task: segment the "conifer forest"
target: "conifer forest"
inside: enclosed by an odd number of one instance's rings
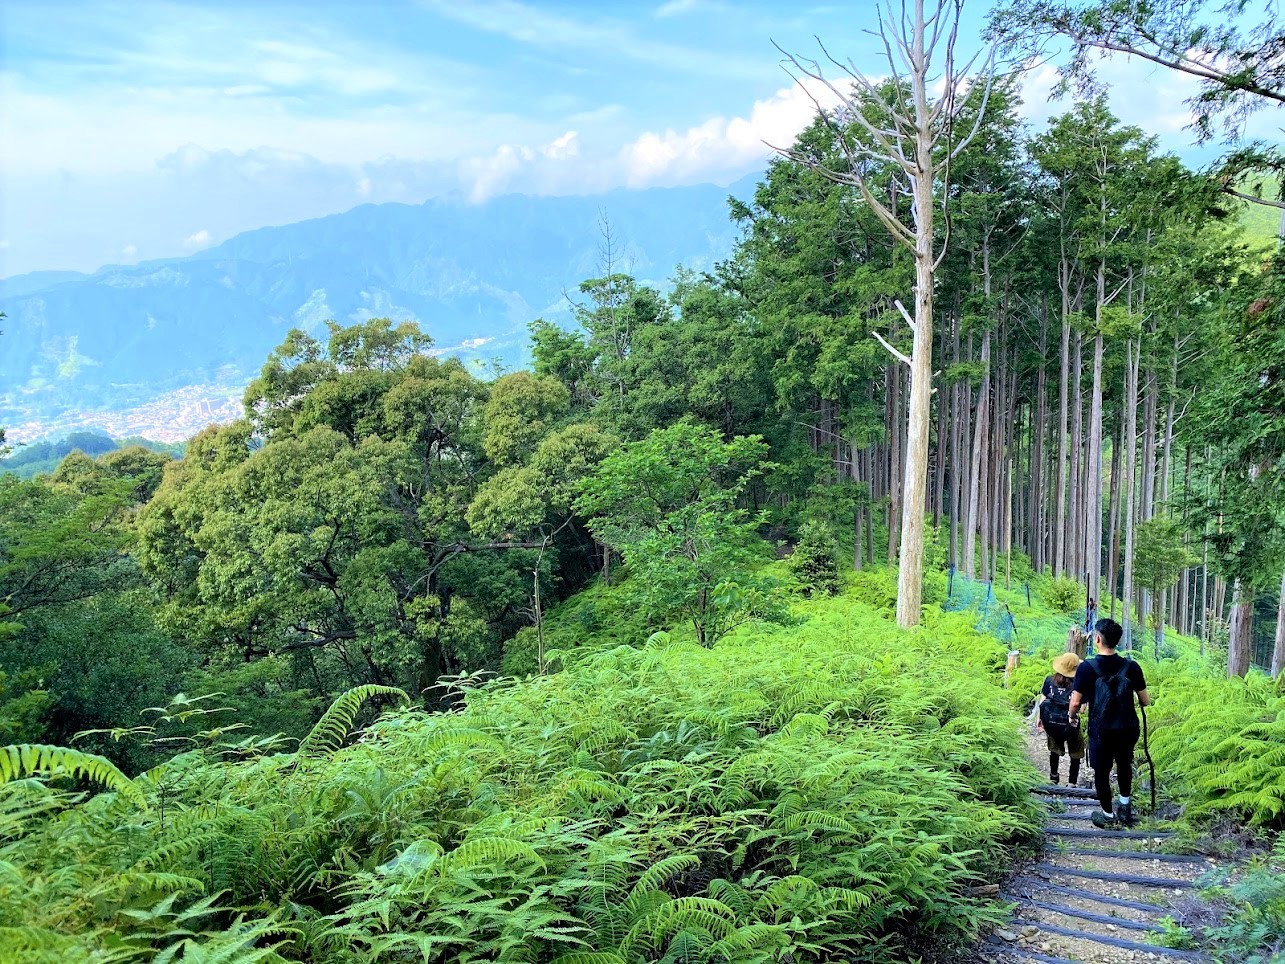
[[[779,145],[751,199],[728,201],[740,239],[730,257],[704,272],[677,266],[668,289],[636,280],[605,217],[598,268],[572,293],[574,327],[531,318],[529,365],[489,374],[434,349],[433,324],[381,319],[288,332],[245,391],[243,417],[197,433],[178,454],[134,445],[91,456],[77,449],[31,478],[0,473],[0,962],[724,962],[1144,960],[1026,935],[1006,879],[1044,857],[1043,740],[1031,752],[1032,707],[1072,627],[1114,618],[1154,697],[1136,801],[1164,856],[1201,863],[1180,885],[1188,896],[1116,935],[1150,943],[1159,960],[1285,961],[1285,162],[1280,143],[1248,136],[1250,121],[1285,118],[1285,20],[1276,2],[1010,1],[987,13],[987,48],[968,58],[957,45],[958,0],[881,5],[887,61],[857,66],[836,49],[770,51],[817,100],[817,116],[793,143]],[[1113,115],[1096,69],[1126,55],[1199,80],[1194,132],[1214,160],[1193,166]],[[1022,69],[1055,50],[1064,88],[1047,123],[1022,120]]]

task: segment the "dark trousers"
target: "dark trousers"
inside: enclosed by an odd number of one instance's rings
[[[1138,732],[1125,731],[1090,735],[1088,750],[1089,761],[1094,770],[1096,792],[1103,811],[1111,814],[1114,805],[1111,787],[1111,770],[1115,767],[1120,796],[1130,796],[1132,787],[1134,750],[1139,736]]]

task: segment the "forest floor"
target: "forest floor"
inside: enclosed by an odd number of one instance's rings
[[[1145,782],[1135,780],[1135,826],[1127,831],[1099,830],[1089,818],[1098,805],[1092,790],[1093,772],[1085,761],[1078,787],[1044,786],[1036,789],[1048,810],[1042,854],[1003,885],[1001,897],[1016,906],[1010,924],[995,931],[981,950],[984,961],[1107,964],[1148,961],[1213,961],[1203,952],[1176,950],[1149,943],[1164,930],[1162,919],[1184,920],[1201,914],[1200,879],[1219,866],[1212,858],[1179,852],[1176,835],[1165,822],[1137,814],[1149,808]],[[1047,773],[1048,757],[1044,737],[1026,729],[1026,752],[1040,773]]]

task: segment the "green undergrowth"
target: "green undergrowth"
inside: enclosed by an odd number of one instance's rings
[[[1000,684],[1005,648],[973,630],[966,616],[929,611],[920,630],[900,632],[882,607],[858,601],[852,584],[841,597],[792,602],[791,623],[743,625],[710,649],[662,633],[631,647],[615,639],[562,652],[560,673],[472,688],[458,713],[391,712],[342,747],[338,735],[352,715],[351,698],[297,752],[231,762],[210,751],[188,752],[121,787],[83,801],[29,776],[0,788],[0,943],[10,960],[560,961],[564,964],[658,961],[902,961],[974,936],[997,912],[968,889],[995,879],[1037,827],[1029,789],[1036,776],[1022,757],[1017,724]],[[558,615],[579,618],[585,604],[613,605],[606,589]]]

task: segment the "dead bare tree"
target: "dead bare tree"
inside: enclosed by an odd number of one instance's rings
[[[902,506],[897,615],[898,625],[909,629],[920,622],[933,361],[933,294],[935,273],[944,256],[949,234],[949,218],[940,245],[935,230],[935,209],[938,192],[944,204],[951,163],[981,129],[994,75],[994,49],[980,51],[961,65],[955,60],[962,0],[902,0],[894,11],[892,0],[880,0],[878,33],[883,45],[889,75],[881,81],[874,80],[851,61],[836,60],[818,40],[823,56],[842,76],[830,80],[819,63],[785,52],[788,69],[833,129],[844,156],[842,170],[807,152],[776,148],[781,153],[839,183],[853,186],[896,241],[913,252],[916,272],[913,316],[898,299],[893,303],[912,331],[912,349],[908,357],[876,332],[875,337],[899,361],[910,368],[910,392]],[[960,137],[956,126],[969,85],[980,85],[981,97],[975,117]],[[894,171],[893,201],[876,196],[871,166]],[[911,197],[908,219],[898,212],[897,193]],[[826,90],[838,106],[825,109],[817,92]],[[933,73],[940,54],[940,74]]]

